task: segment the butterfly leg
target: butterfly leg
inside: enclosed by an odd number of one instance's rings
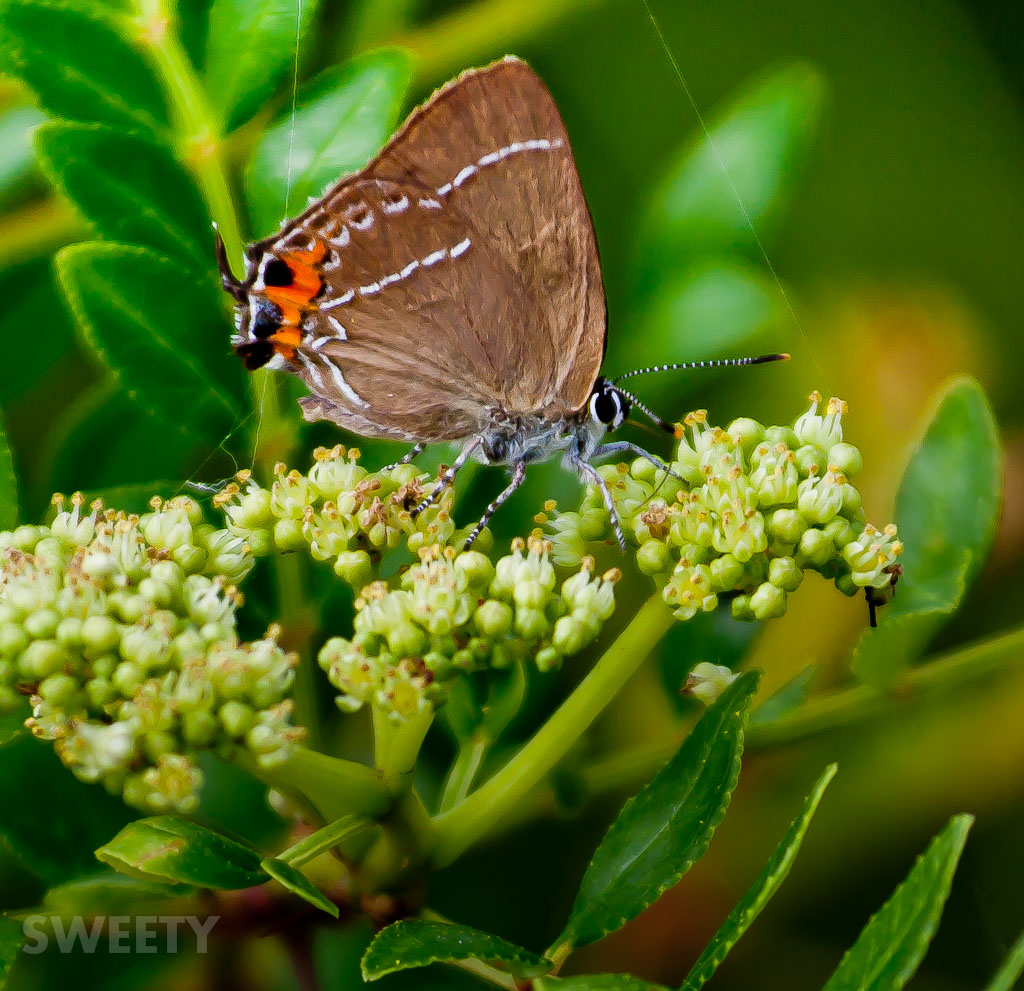
[[[428,496],[417,505],[411,512],[412,517],[415,518],[434,503],[447,488],[453,483],[458,472],[466,463],[483,441],[482,437],[477,437],[467,445],[457,457],[454,462],[442,475]]]
[[[417,444],[399,460],[384,467],[380,471],[390,471],[400,466],[408,464],[414,460],[418,455],[422,453],[426,446],[423,442]]]
[[[520,460],[513,466],[512,479],[508,485],[486,508],[484,513],[463,544],[463,550],[468,550],[482,531],[488,524],[495,513],[513,494],[523,483],[526,473],[526,463]]]
[[[594,452],[592,457],[596,457],[628,452],[646,460],[660,470],[665,472],[670,476],[688,485],[686,480],[670,468],[663,460],[641,448],[637,445],[627,441],[619,441],[600,445]]]
[[[627,548],[626,540],[621,525],[612,494],[605,481],[595,467],[581,458],[576,458],[572,463],[581,474],[585,476],[597,486],[601,493],[606,508],[610,516],[610,521],[617,538],[621,551],[626,554]]]

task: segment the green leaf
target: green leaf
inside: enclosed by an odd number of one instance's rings
[[[8,974],[12,965],[19,955],[24,939],[23,922],[4,916],[0,916],[0,989],[5,987]]]
[[[211,263],[213,239],[209,217],[195,186],[166,145],[138,133],[129,133],[105,125],[76,123],[60,121],[40,127],[35,141],[41,164],[56,187],[70,199],[104,239],[146,246],[206,271]]]
[[[682,258],[741,251],[760,256],[748,219],[763,237],[778,218],[794,183],[794,175],[807,156],[817,126],[825,94],[825,83],[817,71],[807,63],[794,63],[751,82],[711,127],[711,142],[702,134],[683,149],[651,196],[636,244],[643,246],[642,268],[674,271]]]
[[[5,207],[32,186],[36,168],[32,136],[45,118],[36,108],[29,106],[13,106],[0,113],[0,206]]]
[[[338,906],[331,901],[296,867],[275,858],[266,858],[259,865],[269,876],[285,888],[335,918],[339,916]]]
[[[566,978],[544,977],[534,981],[535,991],[667,991],[663,986],[647,982],[628,974],[600,974],[596,975],[579,975]]]
[[[173,816],[157,816],[138,820],[128,825],[110,841],[96,850],[96,858],[129,876],[161,880],[224,890],[240,889],[264,883],[268,877],[261,867],[259,855],[250,848],[202,826]]]
[[[812,663],[787,682],[772,695],[753,710],[747,728],[768,724],[789,715],[801,706],[806,701],[812,685],[818,673],[818,665]]]
[[[166,884],[115,873],[106,873],[51,887],[47,892],[41,909],[64,917],[80,914],[92,915],[103,914],[129,914],[140,911],[142,907],[154,906],[172,899],[188,896],[195,890],[190,886],[175,884]]]
[[[210,9],[205,58],[205,88],[228,130],[249,118],[266,98],[272,95],[287,74],[290,80],[296,57],[302,51],[315,23],[320,0],[304,0],[298,5],[295,0],[214,0]],[[297,15],[301,10],[301,31],[297,32]]]
[[[160,88],[139,50],[126,40],[131,30],[126,20],[114,13],[105,14],[98,5],[88,10],[51,0],[5,0],[0,6],[0,44],[7,57],[7,68],[35,92],[44,110],[52,116],[160,131],[167,120],[167,111]]]
[[[744,727],[761,674],[752,671],[741,674],[706,712],[672,758],[646,787],[624,806],[595,853],[583,879],[569,919],[557,944],[586,945],[617,929],[653,903],[705,853],[714,832],[724,815],[739,773]]]
[[[889,685],[897,679],[956,608],[986,558],[994,536],[1002,492],[1002,454],[997,425],[981,386],[973,378],[957,377],[945,385],[938,396],[922,439],[912,454],[897,494],[895,516],[904,550],[901,560],[904,570],[893,601],[882,611],[878,629],[865,631],[855,654],[853,668],[861,679],[876,685]]]
[[[289,111],[266,131],[255,148],[244,175],[245,193],[257,237],[275,230],[284,216],[304,209],[308,197],[320,195],[326,186],[364,166],[394,130],[411,74],[410,58],[400,51],[383,49],[367,54],[321,74],[299,93],[294,122]]]
[[[803,803],[801,810],[757,879],[730,913],[691,969],[682,987],[682,991],[696,991],[707,982],[732,948],[756,919],[788,875],[797,855],[811,820],[826,789],[837,769],[837,765],[831,764],[824,771]]]
[[[0,832],[13,853],[30,869],[50,885],[95,874],[96,865],[93,850],[130,820],[130,813],[121,801],[109,795],[101,788],[78,781],[60,762],[51,747],[28,735],[22,735],[4,745],[0,762]]]
[[[915,973],[936,930],[941,912],[949,893],[953,876],[973,820],[968,814],[953,817],[946,827],[933,841],[889,899],[869,921],[822,991],[898,991]]]
[[[519,979],[528,979],[550,971],[552,965],[550,961],[491,934],[460,925],[420,920],[409,920],[395,923],[380,931],[362,958],[362,972],[365,980],[372,981],[396,971],[425,966],[432,963],[476,959],[498,967]]]
[[[0,420],[0,529],[12,529],[17,525],[19,517],[18,488],[12,455],[3,428],[3,424]]]
[[[1012,991],[1024,970],[1024,934],[1021,934],[1013,945],[999,969],[986,987],[985,991]]]
[[[131,398],[183,433],[198,432],[216,442],[234,425],[242,399],[240,372],[227,352],[226,332],[212,298],[212,288],[172,260],[140,247],[91,242],[64,248],[55,259],[59,281],[68,298],[85,341],[121,383]]]

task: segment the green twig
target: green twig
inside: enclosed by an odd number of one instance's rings
[[[348,815],[337,820],[298,841],[279,855],[277,859],[296,867],[301,866],[328,850],[372,827],[373,821],[364,816]]]
[[[378,706],[373,706],[373,722],[375,753],[375,764],[385,783],[394,794],[404,793],[411,786],[414,768],[421,746],[433,720],[433,711],[425,711],[397,723],[390,720],[387,713]]]
[[[591,725],[675,621],[657,592],[642,607],[585,678],[534,736],[505,766],[463,802],[435,820],[439,836],[433,859],[438,866],[445,866],[489,832],[540,783]]]
[[[449,772],[439,804],[439,813],[446,813],[463,801],[469,793],[478,774],[484,758],[490,745],[490,741],[478,733],[461,745]]]

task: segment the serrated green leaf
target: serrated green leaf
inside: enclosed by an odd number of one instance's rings
[[[401,51],[382,49],[360,57],[322,74],[300,91],[294,121],[290,112],[284,115],[262,135],[245,170],[244,186],[255,233],[260,237],[274,230],[285,216],[303,210],[309,197],[320,196],[326,186],[363,167],[394,130],[411,75],[410,58]]]
[[[87,344],[119,381],[130,397],[165,421],[165,426],[218,441],[235,424],[242,402],[241,374],[227,352],[225,331],[209,287],[175,261],[140,247],[91,241],[63,249],[55,259],[59,279]]]
[[[818,123],[826,88],[820,73],[806,63],[794,63],[751,82],[711,125],[711,141],[701,134],[665,169],[665,176],[649,200],[637,244],[641,246],[641,270],[676,270],[682,258],[744,250],[749,255],[760,255],[749,222],[763,236],[769,231],[789,196],[797,170],[807,156]]]
[[[579,975],[566,978],[544,977],[534,981],[535,991],[667,991],[662,985],[647,982],[628,974],[599,974],[595,975]]]
[[[162,92],[141,53],[126,40],[130,27],[116,12],[106,13],[97,6],[89,10],[52,0],[5,0],[0,6],[0,41],[7,54],[9,67],[37,96],[43,109],[50,115],[78,121],[99,122],[154,131],[162,130],[168,118]]]
[[[916,971],[936,930],[973,817],[961,814],[953,818],[919,858],[905,879],[878,912],[872,917],[822,991],[899,991]]]
[[[6,439],[2,421],[0,419],[0,529],[11,529],[16,526],[19,518],[18,484],[11,451]]]
[[[831,764],[824,771],[805,800],[799,813],[759,876],[730,913],[691,969],[680,991],[695,991],[704,986],[733,947],[756,919],[788,875],[798,853],[804,837],[823,794],[836,771],[837,765]]]
[[[787,682],[772,695],[752,711],[747,729],[757,726],[761,726],[773,722],[790,714],[801,706],[806,700],[818,672],[818,665],[812,663]]]
[[[72,201],[103,239],[145,246],[205,271],[210,263],[213,240],[209,217],[195,186],[167,146],[139,133],[131,133],[104,125],[60,121],[40,127],[34,139],[41,164],[55,186]]]
[[[33,136],[37,127],[46,119],[36,108],[29,106],[13,106],[0,113],[0,206],[6,206],[34,185],[33,177],[37,176],[35,156],[33,150]]]
[[[286,77],[290,80],[295,60],[306,47],[306,42],[315,25],[320,0],[304,0],[300,5],[294,0],[215,0],[210,9],[205,56],[205,87],[216,110],[230,129],[252,116],[262,102],[273,93]],[[298,15],[301,10],[301,27],[299,31]]]
[[[262,869],[274,880],[286,889],[335,918],[339,916],[339,908],[297,868],[281,860],[266,857],[261,863]]]
[[[111,840],[95,851],[97,859],[130,876],[166,881],[222,890],[239,889],[261,884],[267,880],[267,875],[261,867],[259,855],[250,848],[200,825],[172,816],[157,816],[138,820],[129,824]]]
[[[742,673],[701,718],[678,751],[647,786],[626,803],[599,846],[585,874],[565,928],[557,944],[586,945],[621,927],[658,899],[662,893],[677,882],[706,851],[715,830],[723,818],[738,777],[744,729],[761,674],[753,671]]]
[[[853,668],[861,680],[885,686],[896,680],[955,609],[986,558],[994,536],[1002,492],[1002,453],[996,421],[981,387],[974,379],[959,377],[948,382],[939,393],[922,438],[912,454],[897,495],[895,516],[904,550],[900,560],[904,568],[895,599],[882,611],[878,628],[866,631],[854,655]]]
[[[497,967],[520,979],[528,979],[550,971],[552,965],[550,961],[491,934],[460,925],[421,920],[408,920],[392,924],[379,932],[362,958],[362,972],[365,980],[372,981],[396,971],[425,966],[434,963],[476,959]]]
[[[0,915],[0,990],[6,986],[7,976],[12,965],[19,955],[24,939],[23,925],[20,921]]]
[[[985,991],[1012,991],[1024,971],[1024,934],[1021,934],[1013,945],[996,973],[986,987]]]
[[[96,864],[93,852],[96,847],[124,825],[132,817],[123,803],[97,787],[80,782],[59,762],[51,747],[28,735],[22,735],[6,743],[0,758],[0,794],[6,798],[0,804],[0,833],[12,851],[28,868],[51,885],[96,873]]]

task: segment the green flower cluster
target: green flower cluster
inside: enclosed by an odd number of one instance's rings
[[[594,640],[614,609],[613,585],[621,576],[617,569],[596,577],[593,558],[584,558],[578,572],[559,584],[546,541],[532,537],[528,543],[516,538],[509,553],[494,564],[481,552],[433,545],[420,549],[420,562],[404,572],[398,589],[380,581],[368,585],[357,600],[353,639],[333,638],[325,644],[318,658],[321,666],[341,693],[336,702],[345,711],[354,711],[369,702],[397,723],[437,708],[445,700],[450,682],[461,674],[487,668],[503,668],[530,657],[540,670],[549,671]]]
[[[682,620],[717,608],[720,596],[730,597],[733,616],[745,620],[774,618],[786,612],[788,594],[796,590],[808,569],[821,573],[846,595],[891,588],[899,568],[896,560],[902,549],[894,524],[881,531],[864,522],[860,493],[850,481],[863,468],[859,449],[843,440],[842,420],[847,404],[832,398],[820,414],[821,395],[813,393],[808,410],[791,426],[766,427],[749,418],[735,420],[726,430],[708,425],[705,410],[688,414],[671,467],[677,479],[642,458],[628,464],[603,465],[599,470],[613,497],[624,531],[635,541],[638,566],[645,573],[664,577],[663,597]],[[560,512],[551,504],[539,519],[550,531],[555,562],[569,564],[586,554],[588,542],[610,539],[610,518],[599,491],[590,485],[578,512]]]
[[[98,500],[86,511],[82,495],[74,495],[67,509],[63,497],[54,497],[59,510],[50,526],[25,526],[0,534],[0,710],[15,711],[30,697],[33,714],[25,723],[39,739],[52,740],[61,759],[82,781],[99,782],[134,806],[151,811],[194,812],[203,776],[194,759],[199,751],[213,749],[227,756],[244,747],[264,766],[285,760],[302,732],[290,723],[292,703],[288,698],[296,660],[278,647],[274,628],[261,641],[239,643],[234,616],[242,598],[235,587],[254,562],[241,538],[204,522],[200,506],[190,498],[153,499],[152,511],[140,517],[104,509]]]
[[[317,560],[332,563],[336,574],[357,590],[373,578],[373,560],[404,542],[413,553],[428,545],[450,541],[456,530],[450,514],[453,492],[449,487],[433,505],[414,519],[411,510],[430,493],[429,477],[410,464],[372,473],[359,464],[360,451],[339,446],[332,449],[318,448],[314,453],[314,464],[305,475],[279,463],[270,490],[259,485],[246,470],[214,499],[225,512],[230,532],[245,539],[254,555],[261,556],[275,552],[306,550]]]

